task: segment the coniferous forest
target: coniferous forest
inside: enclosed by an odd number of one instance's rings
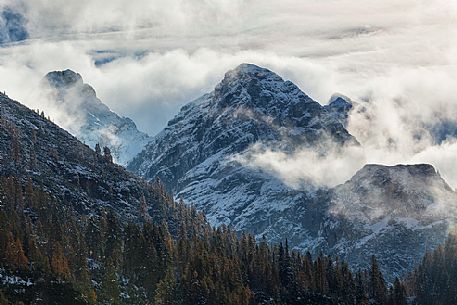
[[[379,304],[398,305],[407,304],[407,298],[414,304],[452,304],[456,303],[457,259],[457,237],[451,234],[446,243],[424,257],[423,262],[404,281],[396,280],[392,285],[385,282],[373,256],[371,269],[353,273],[344,261],[321,255],[316,258],[289,250],[287,243],[271,246],[264,241],[256,243],[251,235],[236,236],[228,227],[213,229],[205,223],[203,215],[182,203],[176,203],[163,192],[164,201],[175,209],[181,220],[175,237],[170,233],[166,222],[154,223],[146,215],[142,224],[121,224],[115,214],[108,211],[96,216],[80,218],[46,193],[29,184],[23,185],[14,177],[0,178],[1,215],[0,239],[1,267],[3,275],[0,296],[0,304],[242,304]],[[159,191],[164,192],[160,185],[154,185]]]
[[[373,256],[371,269],[353,273],[344,261],[322,255],[313,259],[310,254],[302,255],[289,249],[286,241],[282,244],[270,246],[264,241],[256,243],[251,235],[244,234],[238,237],[228,228],[213,229],[204,222],[204,217],[193,209],[181,203],[176,203],[163,192],[164,202],[173,207],[180,219],[175,236],[171,234],[166,223],[155,223],[146,216],[142,224],[122,224],[114,213],[107,211],[100,214],[80,218],[46,193],[30,184],[22,185],[14,176],[0,179],[1,201],[0,221],[3,225],[0,232],[1,269],[9,276],[0,280],[13,284],[1,289],[1,304],[118,304],[390,304],[406,304],[406,289],[403,283],[397,280],[391,288],[387,286]]]

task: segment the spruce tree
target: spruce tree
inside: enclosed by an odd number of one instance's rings
[[[384,304],[386,301],[387,288],[386,287],[385,282],[381,273],[376,259],[373,255],[371,259],[370,282],[370,297],[378,304]]]

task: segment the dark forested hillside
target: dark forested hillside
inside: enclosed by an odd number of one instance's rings
[[[451,304],[457,304],[457,232],[453,232],[449,236],[445,243],[433,251],[426,254],[422,262],[410,276],[408,283],[409,292],[416,297],[417,304],[426,305]]]
[[[93,150],[47,119],[43,112],[39,115],[35,112],[1,94],[0,95],[0,176],[14,176],[23,183],[27,181],[52,195],[57,200],[79,214],[88,216],[106,208],[113,211],[124,221],[137,219],[140,215],[138,207],[143,201],[147,203],[144,207],[151,216],[159,221],[165,218],[174,218],[172,200],[166,196],[164,191],[157,192],[153,183],[149,183],[127,172],[124,168],[113,163],[109,148]]]
[[[257,243],[251,235],[238,235],[224,226],[214,230],[195,209],[173,201],[160,182],[149,183],[126,172],[123,168],[112,164],[108,149],[102,156],[100,147],[93,151],[45,118],[1,94],[0,132],[0,304],[128,304],[369,304],[404,304],[403,286],[398,283],[392,291],[388,290],[374,258],[370,270],[353,274],[344,262],[321,255],[313,260],[310,255],[303,255],[290,251],[287,243],[271,246],[264,241]]]
[[[0,259],[0,305],[21,302],[28,304],[299,304],[385,304],[404,304],[405,299],[404,289],[400,283],[389,293],[374,257],[371,270],[352,274],[346,263],[320,255],[314,261],[309,254],[303,256],[289,250],[287,243],[271,247],[264,241],[256,244],[253,237],[249,235],[236,236],[234,232],[226,228],[213,229],[199,221],[200,217],[194,210],[182,204],[176,204],[180,230],[176,239],[168,231],[167,223],[156,224],[147,219],[142,225],[131,223],[123,224],[111,210],[102,211],[98,216],[80,216],[51,195],[28,183],[24,185],[16,177],[1,177],[0,182],[1,201],[0,218],[0,251],[3,255]]]

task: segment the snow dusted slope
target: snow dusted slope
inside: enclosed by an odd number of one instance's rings
[[[334,188],[331,192],[327,219],[322,223],[320,237],[323,241],[322,245],[328,252],[337,254],[345,258],[355,267],[362,267],[373,254],[377,256],[384,270],[390,272],[391,277],[403,275],[407,270],[411,270],[422,258],[426,250],[432,249],[444,242],[449,228],[455,224],[457,213],[457,195],[440,176],[431,165],[421,164],[417,165],[401,165],[393,166],[367,165],[356,173],[349,181]]]
[[[276,177],[264,171],[245,166],[236,160],[237,155],[247,153],[255,143],[284,150],[293,149],[298,146],[324,149],[327,142],[337,145],[355,141],[332,111],[314,101],[292,83],[283,79],[269,70],[251,64],[243,64],[228,73],[214,91],[184,106],[178,114],[159,135],[155,137],[142,153],[129,164],[129,169],[149,179],[159,178],[177,195],[206,213],[208,220],[214,225],[226,224],[234,227],[238,230],[250,231],[258,237],[265,235],[270,241],[279,242],[287,237],[296,243],[308,238],[308,231],[301,226],[296,213],[307,202],[312,201],[315,196],[316,187],[310,183],[306,186],[312,191],[306,192],[293,190]]]
[[[70,70],[56,71],[47,74],[43,82],[46,93],[46,98],[55,102],[52,108],[57,108],[58,117],[54,118],[57,122],[80,140],[93,148],[97,142],[101,145],[109,147],[116,163],[124,165],[140,152],[149,141],[150,137],[146,134],[138,130],[134,122],[129,118],[119,116],[113,112],[97,98],[95,90],[89,85],[84,83],[82,77],[78,74]]]
[[[308,181],[293,189],[270,173],[240,161],[239,156],[247,155],[255,147],[266,147],[286,152],[305,147],[324,153],[328,145],[335,146],[357,142],[344,128],[351,105],[346,97],[335,95],[326,106],[319,105],[290,82],[282,79],[271,71],[252,65],[244,64],[227,73],[215,90],[186,105],[159,135],[128,165],[129,169],[149,179],[160,178],[176,195],[205,212],[209,221],[214,225],[228,224],[240,231],[247,231],[255,234],[257,238],[264,236],[271,242],[278,242],[288,238],[289,244],[298,249],[315,253],[323,251],[333,255],[339,255],[350,261],[352,267],[368,266],[371,255],[378,256],[383,271],[393,276],[405,274],[423,255],[427,247],[431,249],[444,240],[450,223],[454,222],[456,195],[430,165],[395,166],[367,165],[346,183],[331,189],[320,187]]]
[[[353,107],[352,103],[353,103],[350,99],[344,96],[339,94],[334,94],[331,98],[328,105],[323,106],[331,115],[335,120],[341,123],[345,127],[347,126],[348,116],[349,116],[349,112]]]

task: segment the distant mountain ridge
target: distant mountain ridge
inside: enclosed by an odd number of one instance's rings
[[[125,117],[121,117],[112,111],[97,97],[94,89],[89,85],[83,82],[81,75],[68,69],[63,71],[54,71],[47,74],[42,83],[46,93],[45,98],[54,101],[53,108],[59,109],[59,113],[75,121],[67,127],[68,131],[79,139],[93,148],[98,142],[102,147],[107,146],[111,151],[115,161],[122,165],[126,165],[128,161],[141,151],[146,144],[150,141],[150,137],[145,133],[138,130],[134,122],[129,118]]]

